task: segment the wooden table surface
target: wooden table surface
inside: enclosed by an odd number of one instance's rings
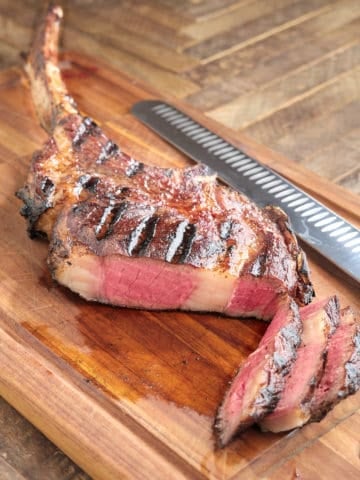
[[[226,126],[249,135],[347,190],[349,198],[360,193],[360,0],[151,0],[105,1],[77,0],[62,3],[66,10],[63,47],[95,56],[167,94],[181,98]],[[0,479],[84,479],[89,477],[4,401],[0,398]],[[360,415],[356,413],[311,445],[284,462],[274,474],[283,479],[285,472],[294,472],[294,478],[309,478],[306,474],[308,465],[324,468],[322,454],[324,446],[337,452],[360,471],[360,463],[353,465],[360,445],[360,433],[356,439],[353,432],[360,432]],[[0,0],[0,69],[20,64],[20,52],[26,52],[32,37],[34,24],[42,8],[42,2],[33,0],[10,1]]]

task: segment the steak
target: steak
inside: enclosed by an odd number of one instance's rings
[[[268,321],[275,315],[284,295],[288,295],[300,305],[310,303],[314,291],[309,279],[305,255],[299,246],[284,212],[278,207],[259,208],[246,197],[219,183],[215,175],[205,166],[175,169],[148,166],[126,154],[111,140],[93,120],[80,114],[73,99],[67,92],[57,65],[57,46],[62,10],[58,7],[51,7],[40,27],[26,65],[35,106],[41,123],[51,136],[40,151],[34,154],[27,182],[17,195],[25,202],[21,213],[28,218],[29,236],[45,236],[50,240],[49,266],[54,279],[87,299],[123,306],[153,309],[179,309],[220,312],[230,316],[254,316]]]
[[[241,367],[238,373],[233,380],[218,411],[215,426],[219,446],[221,447],[227,444],[235,434],[244,430],[254,423],[259,421],[275,408],[284,389],[286,378],[297,357],[297,350],[301,342],[302,323],[300,319],[299,310],[294,301],[285,297],[282,303],[265,333],[257,349],[252,353]]]
[[[339,304],[337,299],[334,295],[328,299],[312,304],[301,309],[301,319],[303,326],[301,338],[301,344],[297,352],[297,357],[287,378],[279,400],[274,411],[261,420],[260,427],[264,430],[274,432],[286,431],[303,425],[311,419],[311,402],[313,393],[323,374],[326,356],[331,338],[335,333],[339,323]]]
[[[349,307],[341,310],[340,325],[330,340],[323,374],[319,383],[315,390],[310,406],[311,410],[311,421],[320,421],[326,414],[330,410],[341,400],[352,394],[356,393],[360,388],[360,324]]]

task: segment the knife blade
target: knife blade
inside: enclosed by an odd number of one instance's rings
[[[158,100],[144,100],[133,105],[132,112],[134,116],[178,149],[197,162],[205,164],[215,171],[220,179],[235,189],[245,194],[260,206],[271,204],[280,206],[289,216],[293,229],[302,240],[356,281],[360,283],[360,230],[276,172],[258,161],[193,119],[188,115],[168,103]]]

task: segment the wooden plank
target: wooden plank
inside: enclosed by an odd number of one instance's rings
[[[356,194],[360,195],[360,168],[357,168],[352,171],[347,173],[346,176],[343,176],[336,181],[337,183],[345,188],[350,190]]]
[[[147,62],[164,68],[172,72],[180,73],[195,67],[199,61],[189,55],[181,53],[162,44],[157,40],[152,40],[148,35],[145,39],[140,19],[136,32],[125,29],[120,25],[106,18],[97,17],[95,23],[92,17],[84,16],[80,17],[76,15],[71,15],[68,21],[69,28],[80,31],[87,36],[95,37],[99,43],[107,43],[111,46],[139,57]],[[165,36],[164,31],[161,35]]]
[[[247,134],[254,137],[259,142],[276,147],[276,143],[278,139],[287,134],[297,135],[297,130],[303,125],[314,120],[319,114],[328,115],[359,97],[359,70],[355,69],[347,74],[342,75],[326,84],[322,88],[303,98],[299,101],[280,109],[264,119],[257,122],[243,130]]]
[[[312,95],[330,83],[341,82],[337,77],[357,67],[360,63],[360,43],[356,43],[341,48],[311,63],[294,70],[288,75],[276,79],[265,86],[208,112],[211,117],[224,124],[235,129],[244,128],[265,118],[280,109],[300,101],[308,96]]]
[[[338,138],[322,149],[312,152],[303,162],[309,169],[318,173],[321,172],[326,172],[324,176],[335,183],[345,177],[351,172],[355,170],[359,167],[359,158],[360,152],[356,149],[348,145],[348,143],[345,139],[347,138],[347,134]],[[341,158],[341,163],[334,160],[337,158]]]
[[[194,17],[200,20],[210,18],[214,16],[221,15],[225,11],[231,10],[235,8],[240,0],[223,0],[220,2],[217,0],[208,0],[186,1],[176,3],[175,7],[173,0],[161,0],[161,4],[162,3],[172,8],[176,11],[194,18]]]
[[[4,41],[0,41],[0,64],[3,68],[7,68],[14,65],[19,63],[19,52],[17,48],[16,48]]]
[[[181,32],[181,26],[185,20],[179,22],[178,15],[171,11],[171,16],[169,15],[164,22],[164,11],[158,7],[156,8],[153,2],[148,2],[141,4],[141,2],[132,2],[126,5],[117,4],[110,6],[105,9],[101,6],[97,6],[93,11],[93,15],[96,15],[96,24],[101,19],[112,19],[113,23],[128,31],[142,36],[145,42],[149,39],[156,43],[159,43],[176,51],[180,51],[190,45],[192,38]],[[79,16],[79,11],[74,11],[72,15],[76,20]],[[101,33],[106,33],[108,29],[104,28]]]
[[[234,28],[229,30],[226,35],[222,33],[186,49],[186,52],[190,55],[200,59],[202,63],[207,63],[237,50],[245,46],[256,42],[270,36],[279,31],[284,30],[318,15],[331,8],[331,2],[328,0],[302,0],[287,6],[277,11],[277,15],[265,15],[254,21],[244,25],[241,29]]]
[[[328,32],[341,27],[359,17],[359,3],[355,0],[339,0],[334,4],[332,9],[325,11],[320,17],[316,17],[310,22],[304,25],[307,33],[317,32],[315,33],[320,36],[325,34]]]
[[[152,82],[164,93],[170,93],[176,91],[179,98],[186,96],[193,93],[198,90],[198,86],[185,78],[150,64],[141,59],[132,56],[126,52],[122,52],[110,45],[101,45],[94,39],[87,35],[84,35],[77,31],[68,29],[64,33],[64,44],[70,46],[75,45],[79,51],[89,55],[97,55],[105,61],[107,61],[116,67],[121,68],[128,74],[146,81],[147,78],[152,78]]]
[[[276,143],[276,148],[286,154],[291,155],[293,159],[300,161],[305,158],[318,149],[323,148],[336,138],[345,134],[350,130],[358,126],[358,115],[360,104],[360,100],[358,99],[347,105],[343,108],[324,117],[324,122],[319,122],[315,124],[307,124],[297,130],[296,141],[296,149],[294,149],[295,141],[294,137],[288,134],[281,138]]]
[[[286,76],[299,69],[304,68],[309,64],[325,59],[358,41],[358,33],[360,26],[360,21],[357,19],[343,27],[320,36],[306,34],[300,27],[284,31],[264,41],[248,47],[219,61],[195,68],[189,75],[192,80],[201,85],[201,89],[187,98],[192,104],[204,111],[210,111],[252,91],[262,88],[281,78]],[[226,83],[222,79],[226,77]]]
[[[0,456],[0,478],[3,480],[27,480],[22,475],[17,472],[14,468],[5,461],[5,459]]]
[[[185,8],[181,13],[177,8],[175,12],[174,6],[176,6],[173,2],[168,5],[164,5],[160,0],[153,0],[150,2],[146,0],[138,0],[135,2],[131,2],[131,8],[134,13],[141,16],[156,19],[156,22],[164,26],[173,28],[176,30],[180,29],[193,21]]]
[[[127,43],[130,53],[119,48],[118,44],[112,45],[105,41],[103,45],[89,32],[85,34],[73,28],[65,27],[63,36],[65,48],[72,49],[75,44],[78,50],[88,54],[97,55],[117,67],[121,68],[129,74],[145,80],[150,77],[157,83],[160,90],[167,92],[171,89],[178,91],[180,97],[193,93],[199,88],[193,82],[177,75],[168,68],[164,69],[158,65],[150,63],[149,59],[161,64],[164,53],[164,48],[149,45],[147,42],[140,42],[132,37],[131,33],[123,32],[122,40]],[[10,43],[22,49],[28,49],[32,32],[30,25],[34,23],[39,7],[35,10],[20,4],[4,0],[5,4],[0,6],[0,30]],[[193,64],[191,59],[185,61],[185,55],[170,52],[164,59],[177,70]],[[94,22],[89,16],[87,26],[96,29],[97,22]],[[138,54],[140,49],[143,53],[145,60],[138,56],[134,56],[134,48]]]
[[[280,0],[275,1],[271,0],[244,0],[237,3],[236,8],[232,8],[230,12],[225,12],[213,18],[200,22],[198,19],[194,22],[182,28],[181,31],[190,36],[198,43],[219,34],[226,34],[226,32],[232,28],[241,28],[241,26],[262,16],[270,12],[276,14],[276,10],[290,4],[295,2],[296,0]]]

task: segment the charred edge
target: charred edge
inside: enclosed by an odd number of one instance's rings
[[[280,207],[268,206],[264,210],[268,215],[270,219],[276,222],[288,248],[289,253],[296,258],[297,273],[301,281],[298,284],[296,288],[295,294],[302,304],[306,305],[306,304],[310,303],[315,294],[312,284],[309,277],[309,271],[305,254],[299,246],[288,216]]]
[[[30,194],[27,186],[15,192],[15,195],[24,202],[24,206],[20,210],[20,214],[27,219],[28,223],[27,231],[30,238],[46,238],[46,234],[42,231],[36,228],[36,224],[43,213],[53,206],[50,200],[50,197],[56,187],[48,177],[45,177],[40,184],[41,195],[36,194],[34,199]]]
[[[266,264],[267,256],[264,252],[264,254],[260,254],[255,260],[252,265],[250,269],[250,274],[256,277],[260,277],[263,276],[266,268]]]
[[[41,190],[44,195],[45,196],[47,197],[51,195],[53,192],[55,188],[55,186],[51,179],[47,177],[45,177],[42,181],[40,185]]]
[[[195,239],[196,233],[196,226],[193,224],[188,224],[186,228],[185,229],[183,238],[179,251],[180,255],[178,261],[178,263],[185,263],[191,251],[192,246]]]
[[[140,162],[133,160],[127,169],[125,173],[129,178],[134,176],[138,173],[142,171],[144,167],[144,164]]]
[[[254,415],[252,415],[252,419],[255,423],[260,421],[267,415],[274,411],[280,400],[283,384],[283,382],[279,382],[277,378],[270,380],[268,385],[260,390],[258,395],[254,404],[256,408]],[[282,384],[280,389],[279,384]],[[271,373],[268,374],[271,376]]]
[[[322,364],[317,373],[312,377],[308,386],[309,387],[308,391],[303,400],[301,404],[303,406],[307,409],[311,411],[311,403],[314,397],[315,390],[316,390],[320,383],[324,373],[326,369],[328,357],[328,351],[326,350],[322,352]],[[313,415],[311,418],[313,419]]]
[[[106,207],[100,220],[98,224],[95,228],[95,233],[97,240],[102,240],[110,236],[113,232],[115,226],[116,226],[123,216],[128,207],[128,202],[123,202],[119,204],[111,205]]]
[[[47,235],[42,231],[37,229],[36,226],[38,220],[43,213],[49,208],[45,205],[36,205],[30,201],[26,204],[20,209],[20,214],[26,218],[28,222],[28,226],[27,230],[28,234],[31,239],[38,238],[47,238]]]
[[[302,302],[306,305],[310,303],[315,296],[315,292],[311,282],[310,281],[310,271],[308,265],[306,255],[301,249],[298,254],[296,259],[297,265],[297,272],[302,282],[302,283],[297,285],[296,296],[302,299]]]
[[[85,117],[82,122],[79,126],[77,131],[73,139],[72,143],[73,147],[78,148],[80,147],[87,137],[88,136],[94,133],[98,128],[97,124],[91,118],[87,117]]]
[[[359,370],[360,362],[360,326],[353,338],[353,342],[355,349],[349,361],[344,364],[345,376],[344,384],[337,394],[337,399],[326,400],[322,402],[316,412],[313,413],[311,421],[319,422],[326,416],[328,412],[332,410],[335,405],[350,395],[355,394],[360,388],[360,368]]]
[[[286,350],[282,356],[276,349],[272,356],[270,365],[268,385],[261,389],[255,403],[257,407],[253,420],[256,422],[260,421],[264,416],[274,411],[277,405],[280,400],[284,385],[285,377],[289,374],[297,356],[297,351],[301,343],[301,325],[300,318],[297,307],[292,303],[291,308],[294,314],[294,321],[282,328],[279,333],[279,339],[281,344],[286,345]]]
[[[98,184],[100,180],[100,178],[95,176],[90,176],[86,174],[84,175],[83,175],[79,178],[79,182],[83,188],[87,190],[91,193],[96,193]]]
[[[340,305],[337,296],[333,296],[330,300],[325,306],[325,311],[327,315],[329,320],[330,334],[331,336],[335,331],[338,326],[339,326],[340,318]]]
[[[155,215],[145,218],[133,231],[130,236],[128,247],[128,252],[130,256],[139,255],[137,256],[143,255],[146,249],[155,236],[156,228],[159,221],[159,217]]]
[[[251,258],[244,269],[246,269],[252,276],[256,277],[260,277],[264,275],[266,271],[268,256],[268,251],[272,248],[274,236],[271,232],[265,232],[263,239],[263,246],[258,254],[253,261]]]
[[[231,243],[231,244],[227,246],[224,257],[224,261],[226,259],[231,259],[232,256],[236,248],[236,244],[235,243]]]
[[[359,390],[360,386],[360,326],[358,326],[355,334],[353,338],[354,351],[349,361],[345,365],[346,376],[345,385],[346,391],[348,395],[354,394]]]
[[[96,161],[97,164],[102,164],[106,161],[112,156],[119,151],[119,147],[113,142],[110,139],[104,146],[101,151]]]
[[[298,253],[299,249],[298,243],[288,215],[279,207],[271,206],[267,206],[264,210],[273,221],[278,225],[279,229],[282,234],[289,251],[291,254]]]

